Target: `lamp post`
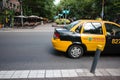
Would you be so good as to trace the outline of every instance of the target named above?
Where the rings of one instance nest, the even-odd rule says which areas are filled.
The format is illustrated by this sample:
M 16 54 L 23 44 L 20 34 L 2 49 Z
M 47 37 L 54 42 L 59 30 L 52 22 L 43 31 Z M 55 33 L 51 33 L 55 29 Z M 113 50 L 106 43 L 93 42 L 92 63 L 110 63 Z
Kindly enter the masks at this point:
M 21 24 L 23 28 L 23 16 L 22 18 L 23 14 L 22 4 L 22 0 L 20 0 L 20 4 L 21 12 Z

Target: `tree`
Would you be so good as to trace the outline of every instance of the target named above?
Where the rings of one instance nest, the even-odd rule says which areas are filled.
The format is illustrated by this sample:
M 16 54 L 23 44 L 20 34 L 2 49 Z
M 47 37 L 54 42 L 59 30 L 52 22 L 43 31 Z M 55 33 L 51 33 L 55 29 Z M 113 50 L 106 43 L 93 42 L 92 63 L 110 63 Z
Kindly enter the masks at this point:
M 59 8 L 66 9 L 70 9 L 70 12 L 69 17 L 76 17 L 78 19 L 85 18 L 90 19 L 94 19 L 99 16 L 100 17 L 102 9 L 103 0 L 61 0 L 60 6 L 59 4 L 58 6 L 58 10 Z M 107 20 L 112 20 L 112 21 L 120 16 L 120 1 L 118 0 L 104 0 L 104 19 Z
M 95 13 L 91 11 L 93 10 L 93 0 L 61 0 L 61 4 L 59 6 L 62 6 L 63 9 L 70 9 L 70 14 L 69 15 L 70 17 L 75 17 L 77 18 L 80 19 L 80 18 L 91 18 L 90 14 L 92 15 L 91 13 Z M 90 12 L 91 12 L 91 13 Z
M 53 10 L 54 6 L 53 8 L 54 4 L 53 1 L 55 0 L 23 0 L 23 10 L 25 15 L 31 15 L 31 14 L 40 16 L 48 18 L 51 18 L 49 19 L 53 18 L 53 12 L 54 14 Z

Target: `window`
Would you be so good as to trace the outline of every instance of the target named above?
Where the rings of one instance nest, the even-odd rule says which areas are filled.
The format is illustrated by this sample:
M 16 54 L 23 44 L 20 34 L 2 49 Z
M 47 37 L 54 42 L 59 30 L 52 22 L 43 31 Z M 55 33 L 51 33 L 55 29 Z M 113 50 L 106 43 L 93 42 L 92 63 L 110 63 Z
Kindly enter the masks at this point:
M 79 21 L 75 21 L 65 27 L 68 31 L 69 30 L 79 23 L 81 21 L 77 20 Z
M 80 33 L 81 31 L 82 25 L 81 25 L 79 26 L 75 29 L 75 31 L 76 33 Z
M 85 23 L 83 29 L 83 33 L 90 34 L 103 34 L 102 27 L 101 23 L 93 22 L 95 23 L 90 22 L 92 23 Z
M 117 26 L 113 24 L 105 23 L 107 34 L 107 35 L 112 36 L 118 36 L 118 35 L 120 31 L 120 27 Z M 120 36 L 120 35 L 119 34 L 119 36 Z

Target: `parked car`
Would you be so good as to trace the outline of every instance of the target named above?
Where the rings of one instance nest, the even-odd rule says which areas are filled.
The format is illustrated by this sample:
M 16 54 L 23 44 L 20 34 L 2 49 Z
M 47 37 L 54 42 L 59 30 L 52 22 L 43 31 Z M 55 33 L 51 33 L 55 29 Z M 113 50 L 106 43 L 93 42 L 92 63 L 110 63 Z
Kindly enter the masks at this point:
M 116 52 L 120 52 L 120 25 L 113 22 L 98 20 L 79 20 L 74 22 L 73 22 L 67 26 L 62 28 L 56 28 L 54 32 L 54 34 L 52 38 L 52 43 L 54 48 L 57 50 L 65 52 L 72 58 L 78 58 L 82 56 L 86 51 L 96 51 L 97 46 L 100 45 L 103 47 L 103 51 L 107 51 L 112 52 L 112 51 Z

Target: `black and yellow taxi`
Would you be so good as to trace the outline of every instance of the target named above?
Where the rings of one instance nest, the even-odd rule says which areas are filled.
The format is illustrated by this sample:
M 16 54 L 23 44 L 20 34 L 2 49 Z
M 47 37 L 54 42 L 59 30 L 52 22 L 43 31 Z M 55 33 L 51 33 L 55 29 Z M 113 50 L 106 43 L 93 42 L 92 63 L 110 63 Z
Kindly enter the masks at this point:
M 86 51 L 96 51 L 97 46 L 100 45 L 103 47 L 103 51 L 115 52 L 119 52 L 120 50 L 120 25 L 113 22 L 100 20 L 80 20 L 73 22 L 65 27 L 61 28 L 55 28 L 54 34 L 52 38 L 52 42 L 53 46 L 56 50 L 61 51 L 68 53 L 68 55 L 72 58 L 78 58 L 82 56 Z

